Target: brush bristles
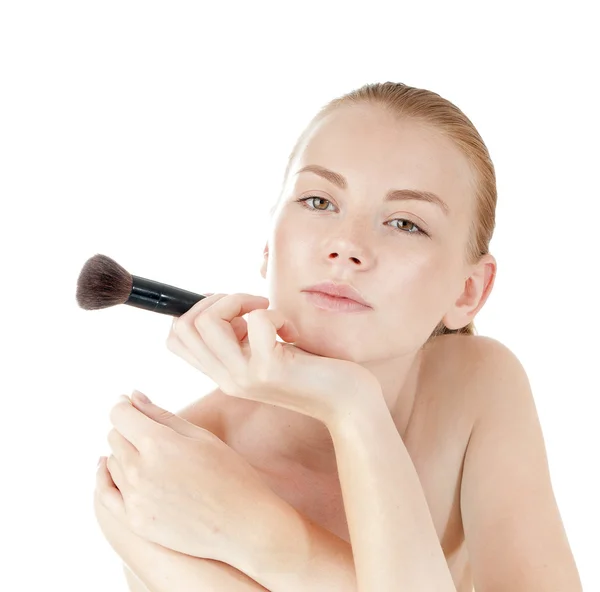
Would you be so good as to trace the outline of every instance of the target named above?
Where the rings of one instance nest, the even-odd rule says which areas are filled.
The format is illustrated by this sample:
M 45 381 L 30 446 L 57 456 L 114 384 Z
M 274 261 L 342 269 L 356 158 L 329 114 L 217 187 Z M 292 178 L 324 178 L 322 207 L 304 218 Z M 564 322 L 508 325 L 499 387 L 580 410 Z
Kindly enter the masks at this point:
M 84 265 L 80 273 L 77 283 L 76 299 L 80 307 L 87 310 L 100 309 L 127 302 L 132 289 L 133 281 L 132 275 L 112 259 L 104 255 L 98 254 L 90 258 Z

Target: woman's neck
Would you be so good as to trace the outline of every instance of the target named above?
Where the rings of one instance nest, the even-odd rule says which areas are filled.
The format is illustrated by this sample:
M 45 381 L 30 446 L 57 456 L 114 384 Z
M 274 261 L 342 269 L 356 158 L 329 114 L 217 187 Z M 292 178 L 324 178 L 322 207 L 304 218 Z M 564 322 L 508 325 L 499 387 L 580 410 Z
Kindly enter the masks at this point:
M 250 457 L 255 464 L 260 465 L 264 463 L 265 467 L 298 465 L 315 473 L 337 475 L 337 467 L 332 439 L 328 429 L 323 423 L 309 416 L 280 407 L 260 403 L 256 403 L 252 412 L 240 418 L 241 425 L 236 426 L 235 433 L 236 445 L 242 448 Z M 418 389 L 420 372 L 424 350 L 420 350 L 409 357 L 365 365 L 378 379 L 381 385 L 384 398 L 401 436 L 405 433 L 408 427 Z

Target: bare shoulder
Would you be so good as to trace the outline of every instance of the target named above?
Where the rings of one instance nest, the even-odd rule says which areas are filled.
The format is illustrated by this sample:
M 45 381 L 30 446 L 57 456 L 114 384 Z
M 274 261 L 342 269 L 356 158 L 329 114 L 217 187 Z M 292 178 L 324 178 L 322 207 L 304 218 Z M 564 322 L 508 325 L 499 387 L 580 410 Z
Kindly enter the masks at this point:
M 224 398 L 226 397 L 218 387 L 197 400 L 191 403 L 175 414 L 191 423 L 211 432 L 223 440 L 223 421 L 224 417 L 223 412 Z
M 175 413 L 180 417 L 194 424 L 213 433 L 223 441 L 226 440 L 227 431 L 233 417 L 249 414 L 255 405 L 254 402 L 226 395 L 221 389 L 217 387 L 199 399 L 191 403 L 181 410 Z
M 531 413 L 535 414 L 535 405 L 527 373 L 523 365 L 515 353 L 507 346 L 499 341 L 492 338 L 481 336 L 467 336 L 464 346 L 465 350 L 465 360 L 468 365 L 468 370 L 465 374 L 465 387 L 472 395 L 473 404 L 478 406 L 476 415 L 480 419 L 496 415 L 500 409 L 512 415 L 517 414 L 526 409 Z
M 497 340 L 490 337 L 477 335 L 446 334 L 435 338 L 431 343 L 426 346 L 426 350 L 431 352 L 440 361 L 447 360 L 454 364 L 459 358 L 469 365 L 470 369 L 478 368 L 483 363 L 494 363 L 508 359 L 517 360 L 515 355 L 508 347 Z
M 427 348 L 428 368 L 432 368 L 433 380 L 444 380 L 444 384 L 450 387 L 451 392 L 456 393 L 460 392 L 469 397 L 469 404 L 475 406 L 482 413 L 490 409 L 490 404 L 501 402 L 495 400 L 500 392 L 504 401 L 508 402 L 514 396 L 526 397 L 530 390 L 526 371 L 515 353 L 508 347 L 497 340 L 486 336 L 450 334 L 438 337 Z M 511 402 L 515 402 L 514 397 Z
M 455 340 L 463 352 L 464 366 L 462 370 L 465 392 L 469 393 L 475 419 L 466 449 L 460 491 L 460 504 L 463 527 L 476 589 L 513 590 L 582 590 L 577 570 L 561 518 L 552 487 L 544 438 L 527 372 L 514 352 L 505 345 L 491 338 L 466 336 L 464 341 Z

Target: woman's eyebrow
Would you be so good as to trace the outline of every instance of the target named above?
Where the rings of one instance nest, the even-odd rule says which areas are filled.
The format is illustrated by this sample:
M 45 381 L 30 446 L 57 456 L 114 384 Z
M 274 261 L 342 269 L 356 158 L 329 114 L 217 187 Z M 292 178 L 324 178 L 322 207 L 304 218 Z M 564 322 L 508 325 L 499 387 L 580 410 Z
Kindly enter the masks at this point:
M 446 216 L 451 212 L 446 202 L 440 197 L 432 192 L 412 189 L 398 189 L 388 191 L 383 201 L 406 200 L 417 200 L 424 201 L 438 205 Z M 296 175 L 306 172 L 311 172 L 329 181 L 341 189 L 345 190 L 348 185 L 347 181 L 344 176 L 319 165 L 306 165 L 296 173 Z

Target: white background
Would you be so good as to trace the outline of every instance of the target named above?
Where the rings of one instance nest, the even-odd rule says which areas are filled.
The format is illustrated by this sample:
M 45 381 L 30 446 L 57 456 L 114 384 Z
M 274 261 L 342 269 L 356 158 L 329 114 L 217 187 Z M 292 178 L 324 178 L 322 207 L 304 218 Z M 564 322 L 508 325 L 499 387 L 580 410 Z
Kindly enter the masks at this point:
M 433 90 L 458 105 L 476 125 L 491 153 L 498 175 L 497 229 L 490 249 L 499 262 L 495 291 L 475 321 L 480 333 L 500 340 L 515 352 L 528 371 L 545 435 L 556 496 L 586 591 L 600 589 L 596 555 L 599 515 L 597 400 L 599 393 L 598 248 L 598 22 L 592 18 L 593 2 L 543 3 L 456 3 L 210 2 L 32 2 L 12 0 L 0 8 L 0 129 L 1 331 L 2 455 L 1 484 L 2 590 L 126 591 L 121 564 L 96 525 L 92 505 L 97 457 L 108 453 L 109 412 L 119 396 L 137 388 L 173 412 L 207 393 L 214 385 L 165 348 L 171 318 L 123 306 L 89 313 L 76 307 L 75 284 L 83 263 L 94 253 L 108 254 L 133 273 L 199 292 L 246 292 L 267 295 L 259 273 L 270 205 L 277 196 L 288 154 L 300 131 L 323 103 L 366 82 L 393 80 Z

